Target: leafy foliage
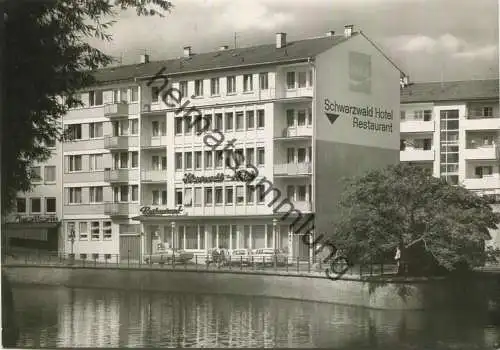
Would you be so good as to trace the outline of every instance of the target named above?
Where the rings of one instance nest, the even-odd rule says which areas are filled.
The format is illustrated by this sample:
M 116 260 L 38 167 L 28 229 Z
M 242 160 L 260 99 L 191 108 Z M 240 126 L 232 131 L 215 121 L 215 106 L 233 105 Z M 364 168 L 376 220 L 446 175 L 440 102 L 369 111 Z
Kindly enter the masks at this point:
M 17 192 L 31 190 L 31 176 L 30 169 L 34 162 L 43 162 L 50 158 L 52 151 L 45 146 L 63 138 L 59 120 L 69 109 L 80 104 L 76 92 L 94 84 L 93 70 L 113 63 L 113 58 L 88 44 L 86 40 L 93 38 L 108 41 L 113 38 L 106 32 L 115 21 L 106 19 L 115 17 L 121 9 L 135 8 L 138 15 L 147 16 L 162 16 L 174 6 L 167 0 L 102 0 L 45 0 L 30 1 L 8 0 L 1 3 L 5 30 L 4 57 L 5 104 L 3 125 L 4 131 L 2 154 L 2 213 L 8 212 L 11 208 Z
M 362 176 L 347 180 L 347 185 L 340 202 L 343 214 L 335 230 L 335 242 L 354 259 L 368 262 L 388 258 L 393 259 L 397 247 L 401 247 L 402 257 L 409 265 L 424 265 L 431 261 L 448 271 L 463 265 L 470 267 L 481 265 L 486 258 L 484 242 L 490 238 L 488 229 L 495 229 L 500 222 L 499 214 L 493 212 L 488 200 L 462 187 L 449 185 L 441 180 L 433 177 L 426 170 L 413 166 L 400 164 L 379 170 L 369 172 Z

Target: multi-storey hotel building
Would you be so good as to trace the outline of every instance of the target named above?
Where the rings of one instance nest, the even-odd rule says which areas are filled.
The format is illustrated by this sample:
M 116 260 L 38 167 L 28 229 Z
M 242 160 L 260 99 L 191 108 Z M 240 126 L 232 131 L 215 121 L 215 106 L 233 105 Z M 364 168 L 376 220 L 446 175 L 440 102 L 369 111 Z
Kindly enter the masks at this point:
M 103 69 L 94 73 L 100 84 L 80 94 L 85 107 L 71 110 L 62 121 L 72 140 L 61 144 L 59 171 L 63 196 L 58 196 L 58 203 L 62 203 L 60 238 L 63 252 L 90 259 L 141 259 L 141 255 L 154 252 L 158 238 L 172 247 L 203 254 L 211 247 L 238 248 L 283 248 L 293 257 L 311 257 L 311 248 L 302 242 L 301 235 L 309 231 L 314 235 L 329 232 L 337 214 L 335 208 L 342 186 L 342 177 L 399 162 L 399 104 L 401 71 L 361 32 L 354 32 L 352 26 L 346 26 L 340 36 L 331 31 L 319 38 L 288 42 L 285 33 L 277 33 L 275 44 L 233 49 L 224 46 L 214 52 L 195 54 L 186 46 L 181 58 L 151 63 L 147 55 L 143 55 L 139 64 Z
M 437 177 L 443 177 L 453 184 L 460 184 L 480 194 L 491 195 L 497 203 L 492 206 L 500 212 L 500 120 L 499 97 L 499 80 L 468 81 L 425 83 L 413 83 L 406 86 L 401 90 L 401 148 L 400 157 L 401 161 L 410 162 L 426 167 Z M 492 231 L 492 241 L 500 247 L 500 230 Z

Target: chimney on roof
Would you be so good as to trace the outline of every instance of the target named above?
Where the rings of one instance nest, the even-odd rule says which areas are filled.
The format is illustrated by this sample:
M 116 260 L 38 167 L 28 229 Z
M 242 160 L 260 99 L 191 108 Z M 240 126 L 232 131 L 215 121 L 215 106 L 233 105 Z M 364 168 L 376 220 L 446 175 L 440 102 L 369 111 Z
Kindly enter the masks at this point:
M 191 46 L 187 46 L 183 48 L 183 56 L 186 57 L 190 57 L 192 53 L 191 50 Z
M 149 63 L 149 55 L 147 54 L 141 54 L 140 57 L 140 63 L 144 64 L 145 63 Z
M 219 51 L 224 51 L 228 49 L 228 45 L 223 45 L 219 47 Z
M 344 35 L 346 38 L 351 37 L 353 30 L 354 26 L 352 25 L 345 25 L 344 28 Z
M 280 33 L 276 33 L 276 48 L 281 48 L 286 46 L 286 33 L 282 33 L 282 32 Z
M 325 36 L 330 37 L 334 36 L 335 32 L 336 31 L 329 31 L 325 33 Z

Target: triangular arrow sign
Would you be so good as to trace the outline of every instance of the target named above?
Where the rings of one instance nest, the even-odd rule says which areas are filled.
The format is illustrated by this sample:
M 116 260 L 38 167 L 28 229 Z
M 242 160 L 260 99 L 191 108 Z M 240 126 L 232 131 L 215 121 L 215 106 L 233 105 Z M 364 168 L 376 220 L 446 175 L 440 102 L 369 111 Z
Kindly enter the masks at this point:
M 339 116 L 338 114 L 326 113 L 325 113 L 327 117 L 331 124 L 332 124 L 336 121 Z

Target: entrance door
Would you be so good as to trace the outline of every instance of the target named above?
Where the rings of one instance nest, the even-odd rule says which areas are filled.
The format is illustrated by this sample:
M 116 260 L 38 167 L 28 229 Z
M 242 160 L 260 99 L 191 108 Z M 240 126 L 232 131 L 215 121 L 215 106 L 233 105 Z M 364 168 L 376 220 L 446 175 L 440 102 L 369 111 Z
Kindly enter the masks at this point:
M 134 234 L 128 235 L 120 235 L 120 260 L 123 264 L 123 262 L 138 262 L 140 258 L 140 235 Z

